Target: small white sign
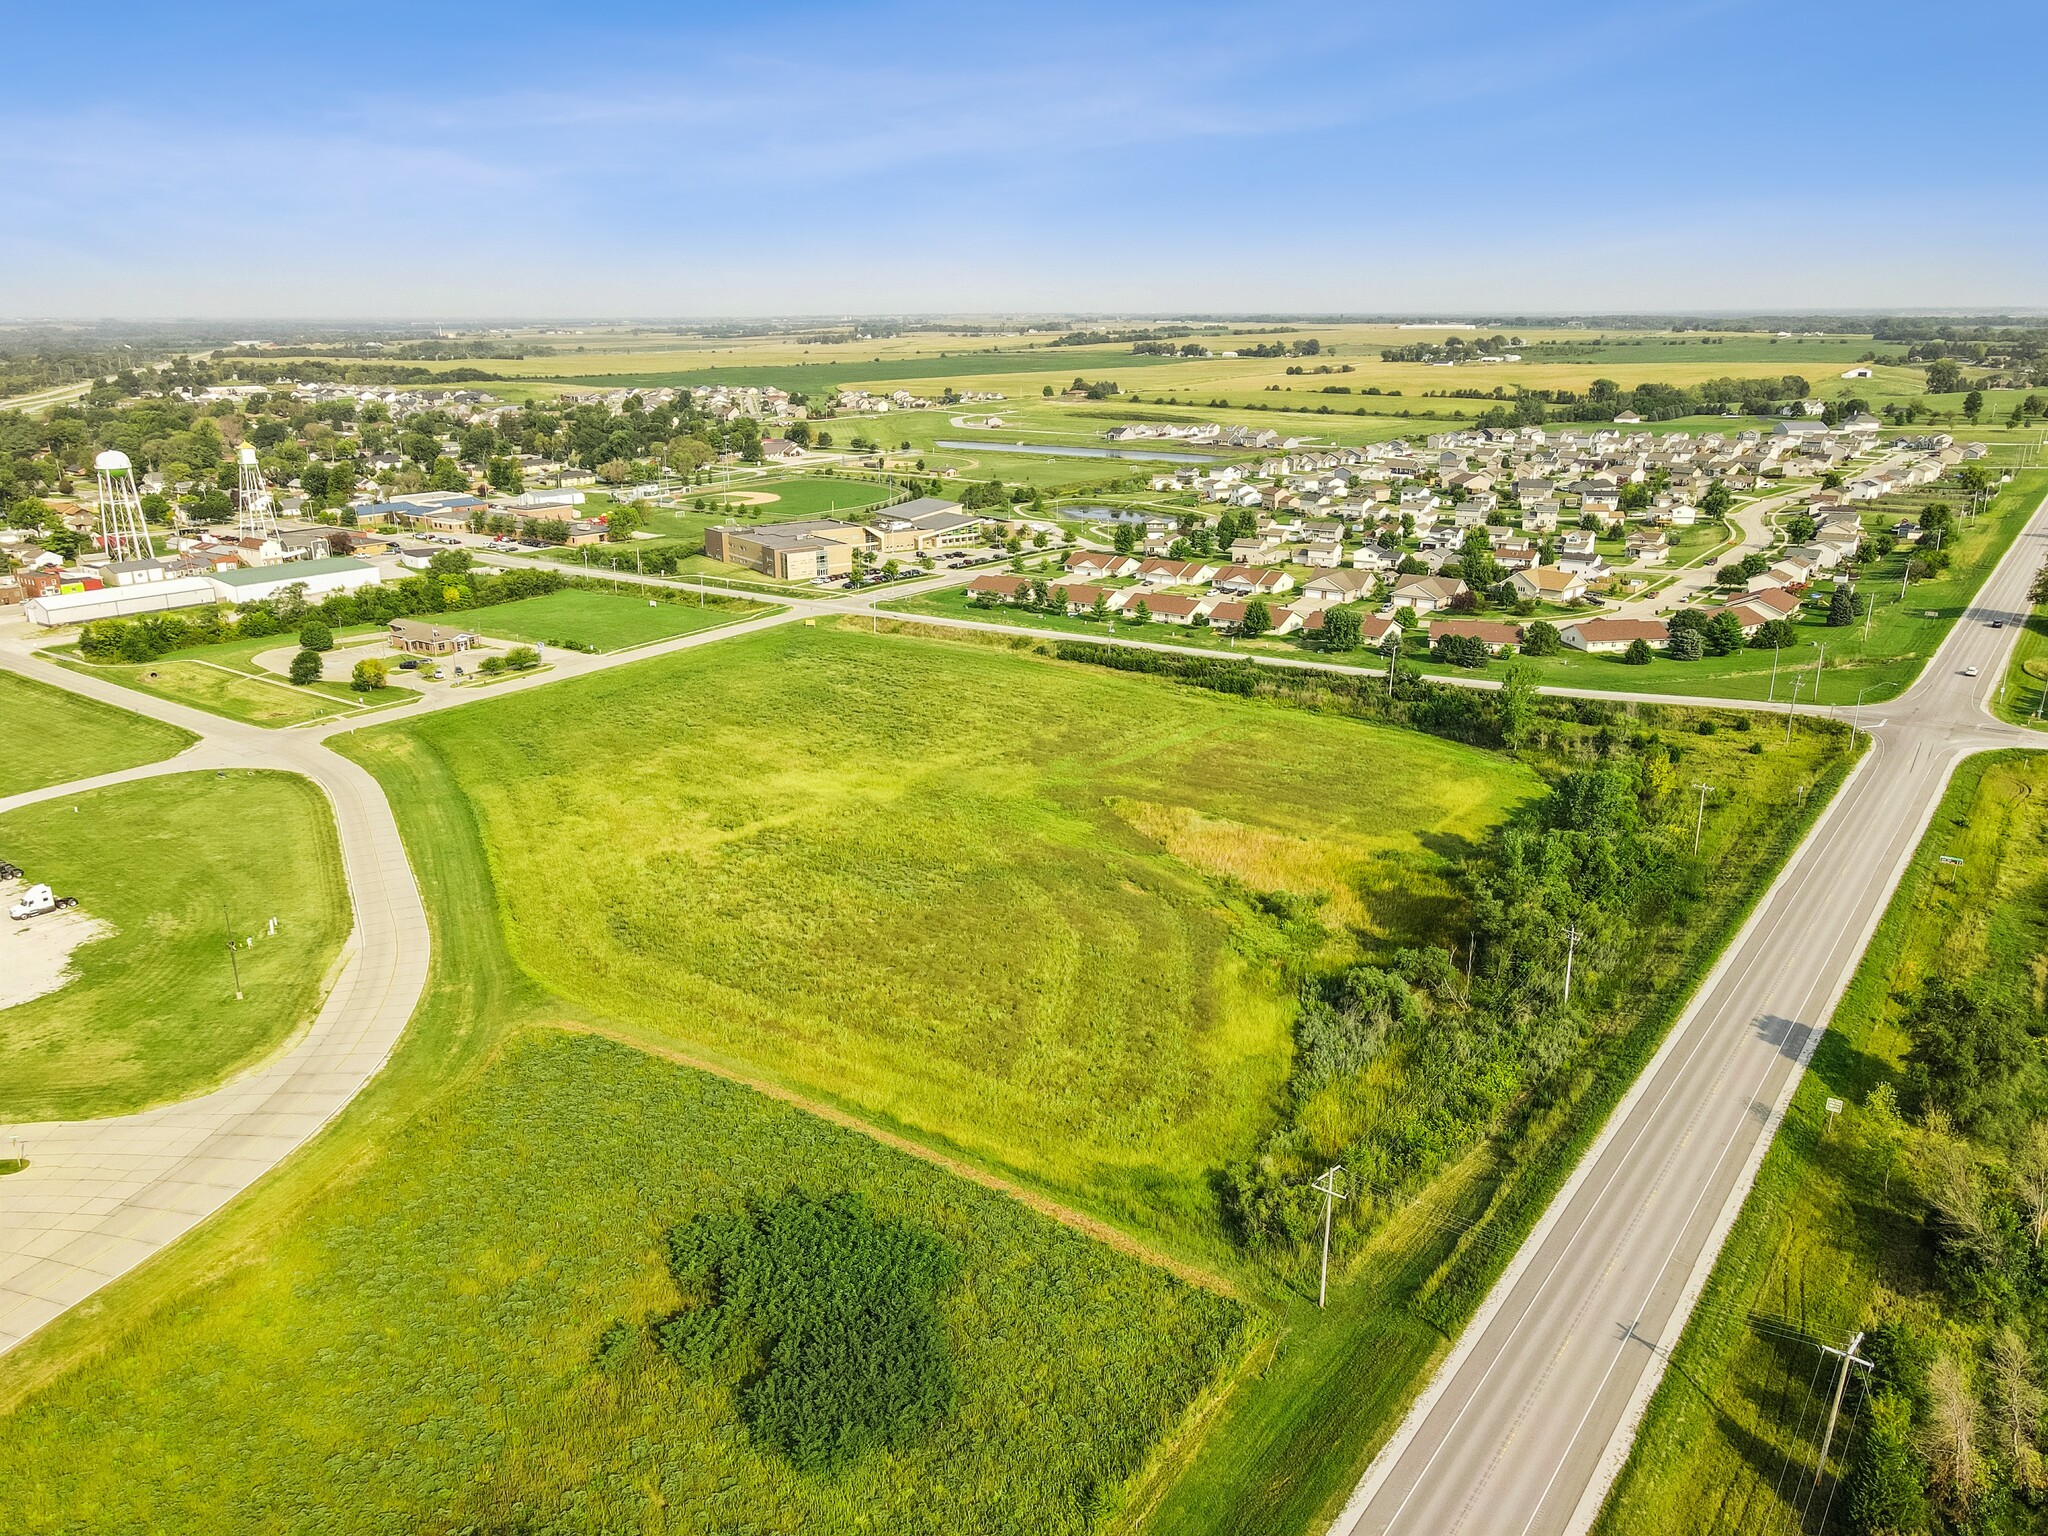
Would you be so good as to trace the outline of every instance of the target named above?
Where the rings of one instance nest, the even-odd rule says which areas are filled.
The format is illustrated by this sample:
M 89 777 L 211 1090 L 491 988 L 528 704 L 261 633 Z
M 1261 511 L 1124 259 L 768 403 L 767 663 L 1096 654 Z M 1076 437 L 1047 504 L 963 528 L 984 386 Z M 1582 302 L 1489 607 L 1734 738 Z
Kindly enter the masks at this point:
M 1831 1116 L 1839 1115 L 1844 1107 L 1844 1101 L 1836 1097 L 1831 1097 L 1826 1100 L 1826 1113 Z

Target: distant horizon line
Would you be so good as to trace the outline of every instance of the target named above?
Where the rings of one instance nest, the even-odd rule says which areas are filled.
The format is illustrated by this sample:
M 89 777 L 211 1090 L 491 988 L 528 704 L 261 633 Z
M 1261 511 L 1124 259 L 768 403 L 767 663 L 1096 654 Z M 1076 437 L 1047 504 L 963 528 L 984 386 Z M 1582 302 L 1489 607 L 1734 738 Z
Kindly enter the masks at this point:
M 1611 310 L 1465 308 L 1351 311 L 1313 310 L 989 310 L 781 312 L 622 315 L 450 314 L 30 315 L 0 317 L 0 327 L 77 326 L 324 326 L 491 328 L 547 326 L 620 328 L 749 324 L 842 325 L 876 322 L 936 324 L 1018 322 L 1029 328 L 1080 323 L 1136 324 L 1189 323 L 1484 325 L 1543 321 L 1609 321 L 1656 319 L 1919 318 L 2048 317 L 2048 303 L 2015 304 L 1846 306 L 1637 307 Z

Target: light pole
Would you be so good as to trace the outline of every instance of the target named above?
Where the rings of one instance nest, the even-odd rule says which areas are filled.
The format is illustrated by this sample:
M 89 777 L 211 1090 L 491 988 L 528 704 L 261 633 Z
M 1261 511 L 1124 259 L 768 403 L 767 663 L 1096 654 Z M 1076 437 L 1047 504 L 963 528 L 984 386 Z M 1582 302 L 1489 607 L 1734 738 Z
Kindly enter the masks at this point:
M 1707 796 L 1714 789 L 1711 785 L 1695 782 L 1692 786 L 1700 795 L 1696 817 L 1695 841 L 1693 847 L 1694 857 L 1698 855 L 1703 827 L 1704 802 Z
M 1311 1186 L 1326 1197 L 1318 1303 L 1319 1309 L 1326 1307 L 1328 1265 L 1334 1204 L 1338 1200 L 1349 1198 L 1337 1192 L 1336 1185 L 1337 1178 L 1343 1171 L 1342 1165 L 1334 1165 Z
M 1577 932 L 1575 924 L 1568 928 L 1568 943 L 1567 964 L 1564 979 L 1562 1007 L 1568 1008 L 1571 989 Z
M 1865 685 L 1865 687 L 1859 690 L 1854 713 L 1852 717 L 1852 744 L 1854 735 L 1860 727 L 1860 710 L 1863 699 L 1870 685 Z
M 1795 673 L 1792 691 L 1788 699 L 1786 743 L 1790 743 L 1797 696 L 1803 678 Z
M 239 979 L 239 969 L 236 943 L 225 903 L 222 903 L 222 909 L 224 932 L 226 936 L 226 945 L 230 960 L 236 1000 L 243 1000 L 243 992 Z

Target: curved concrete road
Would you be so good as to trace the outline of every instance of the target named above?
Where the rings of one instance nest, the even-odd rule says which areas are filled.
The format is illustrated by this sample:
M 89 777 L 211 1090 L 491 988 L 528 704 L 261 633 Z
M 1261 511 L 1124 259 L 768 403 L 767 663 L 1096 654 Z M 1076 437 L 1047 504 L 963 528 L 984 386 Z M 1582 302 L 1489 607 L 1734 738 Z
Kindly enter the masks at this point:
M 0 1125 L 0 1149 L 18 1137 L 30 1161 L 26 1170 L 0 1179 L 0 1353 L 197 1225 L 320 1130 L 381 1069 L 423 995 L 431 954 L 424 908 L 389 805 L 373 775 L 320 744 L 340 731 L 494 697 L 793 620 L 797 612 L 785 611 L 609 656 L 557 653 L 551 670 L 477 690 L 448 690 L 401 709 L 299 729 L 272 730 L 223 719 L 41 661 L 23 636 L 0 640 L 0 667 L 193 731 L 200 741 L 162 762 L 0 799 L 0 812 L 147 777 L 226 767 L 278 769 L 302 774 L 320 786 L 333 808 L 355 920 L 337 980 L 311 1025 L 269 1060 L 200 1097 L 129 1115 L 86 1121 Z
M 1985 710 L 2028 610 L 2027 585 L 2048 554 L 2048 511 L 2038 511 L 1914 684 L 1900 700 L 1864 710 L 1873 746 L 1717 964 L 1371 1468 L 1332 1530 L 1342 1534 L 1483 1532 L 1523 1536 L 1588 1530 L 1627 1454 L 1638 1423 L 1811 1055 L 1959 761 L 1975 752 L 2010 746 L 2041 748 L 2041 738 L 1998 722 Z

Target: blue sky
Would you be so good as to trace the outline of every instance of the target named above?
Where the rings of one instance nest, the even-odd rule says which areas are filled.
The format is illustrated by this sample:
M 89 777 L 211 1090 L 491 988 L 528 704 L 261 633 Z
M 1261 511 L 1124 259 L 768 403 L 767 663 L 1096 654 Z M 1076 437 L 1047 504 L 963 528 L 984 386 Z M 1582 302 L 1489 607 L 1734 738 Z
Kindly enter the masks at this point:
M 2038 107 L 2048 5 L 1767 3 L 1091 5 L 388 5 L 4 7 L 10 89 L 0 93 L 0 316 L 481 318 L 1029 311 L 1490 311 L 2048 305 L 2048 155 Z

